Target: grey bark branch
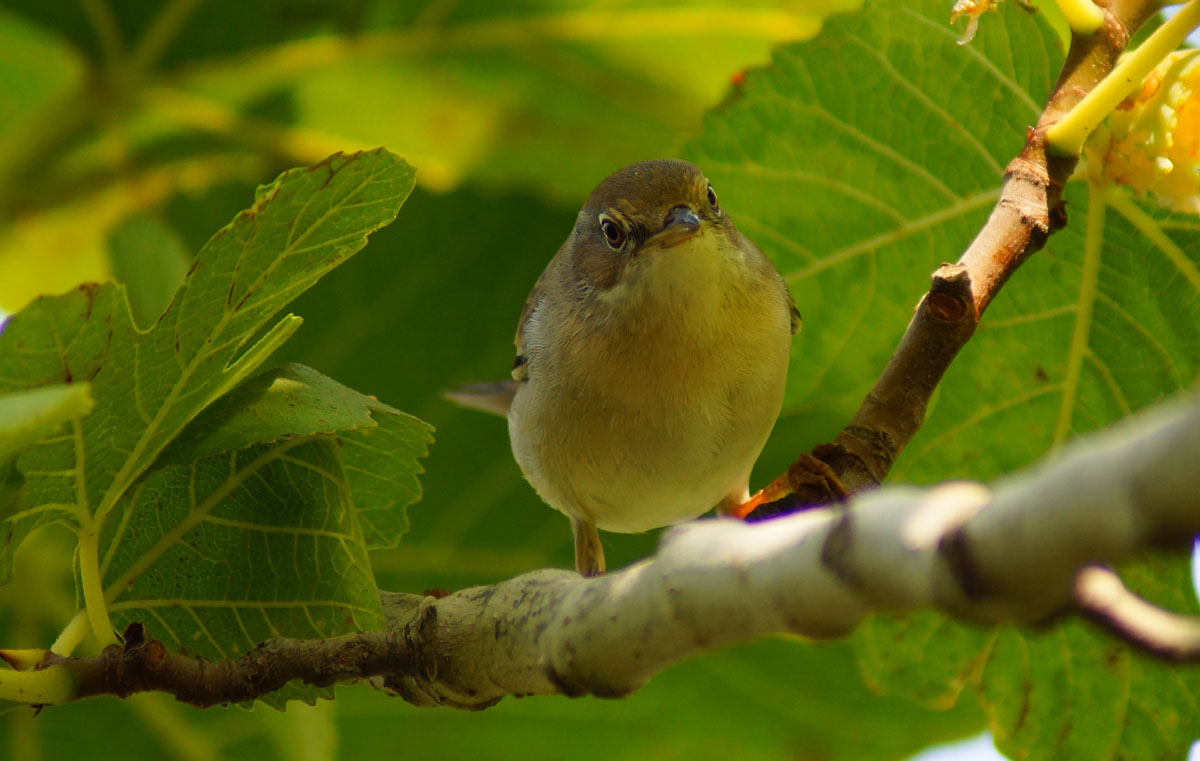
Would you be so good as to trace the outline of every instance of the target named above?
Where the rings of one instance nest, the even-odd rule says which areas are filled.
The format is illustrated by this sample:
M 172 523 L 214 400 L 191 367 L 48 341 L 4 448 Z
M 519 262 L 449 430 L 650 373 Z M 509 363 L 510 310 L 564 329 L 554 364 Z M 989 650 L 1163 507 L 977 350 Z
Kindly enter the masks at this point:
M 467 589 L 442 598 L 384 593 L 389 629 L 324 640 L 271 640 L 240 659 L 207 663 L 169 652 L 139 631 L 94 659 L 54 657 L 44 665 L 68 669 L 81 681 L 81 695 L 161 689 L 197 706 L 244 700 L 276 689 L 291 678 L 322 685 L 361 677 L 415 704 L 482 709 L 507 696 L 546 694 L 619 696 L 631 693 L 664 668 L 695 655 L 778 631 L 818 638 L 843 637 L 871 612 L 937 608 L 966 621 L 1039 624 L 1069 611 L 1083 613 L 1133 644 L 1172 658 L 1196 658 L 1200 622 L 1167 613 L 1145 619 L 1148 607 L 1094 565 L 1121 563 L 1154 546 L 1188 550 L 1200 525 L 1200 401 L 1192 394 L 1073 446 L 1061 457 L 987 487 L 966 481 L 932 488 L 888 487 L 855 499 L 847 509 L 821 508 L 759 524 L 725 520 L 701 521 L 670 531 L 654 557 L 611 575 L 586 580 L 569 571 L 539 570 L 494 585 Z

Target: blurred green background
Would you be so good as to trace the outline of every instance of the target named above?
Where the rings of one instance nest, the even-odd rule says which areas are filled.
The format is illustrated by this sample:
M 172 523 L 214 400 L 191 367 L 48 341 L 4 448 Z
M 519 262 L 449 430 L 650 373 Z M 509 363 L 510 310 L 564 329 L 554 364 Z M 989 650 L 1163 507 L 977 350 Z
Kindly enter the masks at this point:
M 567 233 L 584 195 L 611 170 L 643 158 L 683 155 L 707 171 L 736 222 L 779 264 L 804 315 L 783 416 L 756 470 L 754 486 L 774 476 L 799 452 L 836 434 L 882 367 L 936 264 L 956 257 L 994 204 L 1002 167 L 1020 147 L 1062 59 L 1061 35 L 1053 21 L 1008 2 L 986 19 L 974 44 L 960 48 L 945 3 L 767 2 L 236 0 L 3 0 L 0 4 L 0 308 L 14 312 L 35 295 L 115 276 L 128 284 L 137 319 L 146 325 L 162 310 L 191 255 L 281 170 L 338 152 L 384 144 L 417 166 L 419 186 L 392 226 L 290 307 L 306 321 L 277 359 L 298 361 L 432 423 L 438 431 L 401 548 L 372 555 L 380 587 L 404 592 L 488 583 L 543 565 L 571 565 L 568 521 L 542 505 L 512 462 L 503 421 L 452 407 L 438 394 L 460 383 L 504 377 L 511 364 L 514 324 L 528 289 Z M 972 629 L 931 615 L 873 619 L 847 642 L 816 646 L 776 637 L 675 667 L 627 700 L 510 699 L 479 715 L 413 708 L 362 687 L 339 687 L 338 700 L 311 708 L 193 711 L 158 696 L 96 701 L 0 716 L 0 758 L 48 759 L 103 753 L 127 758 L 725 759 L 893 759 L 990 726 L 1016 755 L 1031 758 L 1175 758 L 1193 735 L 1197 712 L 1179 707 L 1191 685 L 1117 647 L 1115 684 L 1093 690 L 1103 641 L 1076 624 L 1042 635 Z M 1193 381 L 1200 349 L 1194 288 L 1147 248 L 1136 227 L 1112 214 L 1091 340 L 1074 346 L 1084 235 L 1072 226 L 1014 278 L 940 391 L 926 428 L 896 467 L 904 481 L 995 477 Z M 75 610 L 69 534 L 41 531 L 18 553 L 17 582 L 0 590 L 0 641 L 9 646 L 46 646 Z M 603 536 L 611 568 L 651 553 L 657 536 Z M 1136 579 L 1176 603 L 1187 567 L 1172 561 Z M 1149 210 L 1192 262 L 1200 258 L 1184 221 Z M 1090 198 L 1073 188 L 1071 210 L 1082 221 Z

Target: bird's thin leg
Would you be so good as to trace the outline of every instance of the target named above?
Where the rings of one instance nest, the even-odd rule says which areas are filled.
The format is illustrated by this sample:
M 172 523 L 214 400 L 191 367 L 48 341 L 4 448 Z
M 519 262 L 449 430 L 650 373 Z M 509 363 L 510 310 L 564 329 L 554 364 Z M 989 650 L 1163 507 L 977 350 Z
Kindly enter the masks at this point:
M 572 517 L 572 526 L 575 542 L 575 563 L 576 569 L 583 577 L 590 577 L 602 574 L 605 570 L 605 561 L 604 554 L 597 528 L 591 521 L 580 517 Z
M 782 479 L 777 479 L 752 496 L 748 496 L 748 490 L 744 491 L 742 496 L 730 495 L 717 506 L 718 515 L 742 519 L 759 506 L 767 503 L 786 495 L 786 483 L 781 483 Z

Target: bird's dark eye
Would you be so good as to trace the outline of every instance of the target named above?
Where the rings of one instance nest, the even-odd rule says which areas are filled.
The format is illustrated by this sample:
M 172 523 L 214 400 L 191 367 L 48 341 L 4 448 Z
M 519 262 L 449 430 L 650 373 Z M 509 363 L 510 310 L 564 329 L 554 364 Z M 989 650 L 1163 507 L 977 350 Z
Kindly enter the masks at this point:
M 625 231 L 616 221 L 606 215 L 600 215 L 600 224 L 601 230 L 610 248 L 615 250 L 621 248 L 625 241 Z
M 718 198 L 716 193 L 710 183 L 707 188 L 707 199 L 711 207 L 715 211 L 719 211 Z

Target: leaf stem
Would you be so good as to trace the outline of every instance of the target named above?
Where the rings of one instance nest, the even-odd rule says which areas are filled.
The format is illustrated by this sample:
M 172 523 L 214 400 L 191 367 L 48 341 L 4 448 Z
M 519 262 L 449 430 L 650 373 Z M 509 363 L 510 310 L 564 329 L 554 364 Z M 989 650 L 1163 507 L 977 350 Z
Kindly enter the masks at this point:
M 99 521 L 89 521 L 82 526 L 79 532 L 79 553 L 80 575 L 85 608 L 92 632 L 102 647 L 118 643 L 109 617 L 99 570 Z
M 1168 54 L 1177 48 L 1200 23 L 1200 0 L 1190 0 L 1176 15 L 1161 26 L 1139 47 L 1126 55 L 1109 74 L 1059 121 L 1049 127 L 1046 132 L 1047 145 L 1051 153 L 1062 156 L 1078 155 L 1086 138 L 1104 118 L 1116 108 Z
M 1092 0 L 1056 0 L 1060 10 L 1066 18 L 1073 34 L 1081 36 L 1091 35 L 1104 25 L 1104 13 Z
M 67 625 L 60 633 L 51 647 L 51 652 L 63 656 L 69 656 L 87 636 L 91 630 L 90 623 L 86 610 L 79 610 Z
M 33 671 L 20 671 L 0 670 L 0 700 L 26 704 L 61 704 L 76 699 L 78 693 L 79 679 L 70 669 L 62 666 L 51 666 L 44 669 Z

